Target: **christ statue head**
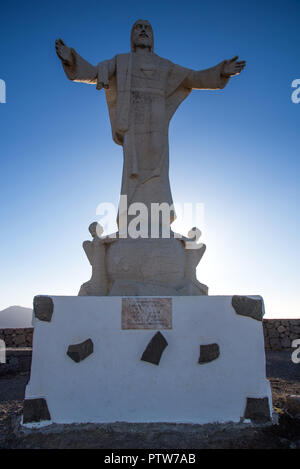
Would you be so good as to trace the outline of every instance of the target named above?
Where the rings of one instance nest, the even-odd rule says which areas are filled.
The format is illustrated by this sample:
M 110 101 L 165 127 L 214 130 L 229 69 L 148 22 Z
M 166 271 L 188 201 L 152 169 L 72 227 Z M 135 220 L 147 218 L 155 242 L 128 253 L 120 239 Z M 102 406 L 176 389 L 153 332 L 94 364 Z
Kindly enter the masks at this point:
M 152 53 L 154 48 L 154 43 L 153 30 L 151 24 L 146 20 L 138 19 L 134 24 L 131 31 L 131 51 L 134 52 L 137 47 L 144 48 L 149 48 Z

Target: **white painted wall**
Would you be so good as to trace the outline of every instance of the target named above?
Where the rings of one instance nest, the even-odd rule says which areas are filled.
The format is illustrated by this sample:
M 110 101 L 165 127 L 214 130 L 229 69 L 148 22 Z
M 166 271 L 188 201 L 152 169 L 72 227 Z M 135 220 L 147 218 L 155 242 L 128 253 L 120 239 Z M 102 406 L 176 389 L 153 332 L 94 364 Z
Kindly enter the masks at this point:
M 51 323 L 35 320 L 32 367 L 30 381 L 26 389 L 26 398 L 46 398 L 52 421 L 58 423 L 87 422 L 175 422 L 200 423 L 233 421 L 238 422 L 243 415 L 247 397 L 268 397 L 271 404 L 270 384 L 266 378 L 264 341 L 261 321 L 237 315 L 231 305 L 232 296 L 215 296 L 173 297 L 173 330 L 161 330 L 168 343 L 158 366 L 140 360 L 142 353 L 156 330 L 121 330 L 121 297 L 67 297 L 51 296 L 55 305 Z M 80 363 L 75 363 L 65 354 L 69 345 L 81 342 L 89 338 L 94 342 L 94 353 Z M 219 343 L 220 357 L 211 363 L 199 365 L 200 344 Z

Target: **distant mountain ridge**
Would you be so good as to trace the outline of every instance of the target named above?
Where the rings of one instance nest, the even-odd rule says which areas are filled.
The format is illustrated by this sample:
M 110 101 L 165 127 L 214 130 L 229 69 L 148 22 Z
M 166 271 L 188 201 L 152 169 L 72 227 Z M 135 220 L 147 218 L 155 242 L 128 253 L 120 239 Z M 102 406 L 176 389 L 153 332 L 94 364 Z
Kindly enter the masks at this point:
M 32 327 L 32 309 L 30 308 L 15 305 L 7 308 L 1 311 L 0 312 L 0 329 L 9 328 L 23 328 Z

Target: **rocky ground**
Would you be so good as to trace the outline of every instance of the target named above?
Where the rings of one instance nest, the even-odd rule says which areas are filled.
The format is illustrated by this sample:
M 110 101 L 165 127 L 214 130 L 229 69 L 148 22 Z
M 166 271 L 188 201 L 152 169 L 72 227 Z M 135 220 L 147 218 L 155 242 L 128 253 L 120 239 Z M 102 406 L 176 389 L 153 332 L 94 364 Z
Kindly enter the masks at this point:
M 290 396 L 300 396 L 300 364 L 292 364 L 289 352 L 267 352 L 267 373 L 272 385 L 273 402 L 278 418 L 278 425 L 260 426 L 251 426 L 243 424 L 210 425 L 144 424 L 127 424 L 121 423 L 101 425 L 52 425 L 41 430 L 28 430 L 22 431 L 19 426 L 25 387 L 29 377 L 28 371 L 22 371 L 18 368 L 15 372 L 11 371 L 0 376 L 0 448 L 78 448 L 135 449 L 139 448 L 154 449 L 175 449 L 230 448 L 291 448 L 300 448 L 300 418 L 296 417 L 298 409 L 299 402 Z

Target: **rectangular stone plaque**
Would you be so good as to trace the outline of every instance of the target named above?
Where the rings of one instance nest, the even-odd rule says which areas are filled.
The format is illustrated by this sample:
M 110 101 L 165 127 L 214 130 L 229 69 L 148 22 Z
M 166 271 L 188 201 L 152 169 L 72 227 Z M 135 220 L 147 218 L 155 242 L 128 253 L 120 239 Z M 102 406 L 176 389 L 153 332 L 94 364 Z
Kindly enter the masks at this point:
M 122 329 L 172 329 L 172 298 L 122 298 Z

